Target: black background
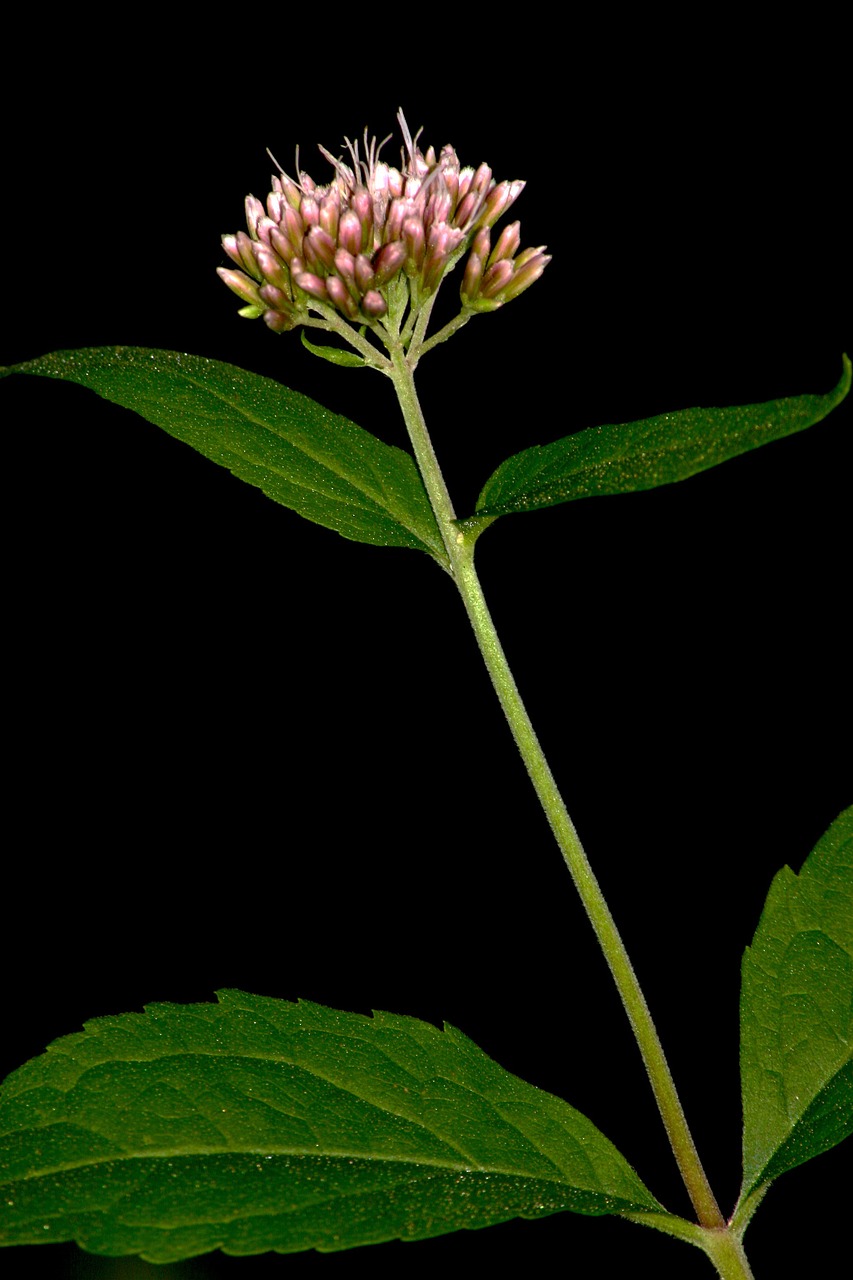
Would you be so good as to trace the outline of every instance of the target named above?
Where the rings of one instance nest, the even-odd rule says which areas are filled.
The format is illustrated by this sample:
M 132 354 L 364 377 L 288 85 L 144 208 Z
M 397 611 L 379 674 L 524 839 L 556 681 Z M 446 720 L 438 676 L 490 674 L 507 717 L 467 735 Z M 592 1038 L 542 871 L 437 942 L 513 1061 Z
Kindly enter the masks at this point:
M 16 377 L 0 387 L 14 521 L 8 544 L 7 736 L 12 755 L 3 947 L 2 1075 L 87 1019 L 160 1000 L 207 1001 L 223 985 L 354 1009 L 385 1008 L 459 1026 L 508 1069 L 574 1103 L 605 1130 L 667 1206 L 688 1213 L 618 1001 L 497 708 L 451 585 L 424 555 L 351 543 L 284 510 L 149 425 L 75 387 Z M 123 38 L 96 23 L 53 30 L 26 87 L 9 95 L 3 221 L 5 365 L 62 347 L 133 344 L 206 354 L 284 381 L 399 445 L 405 442 L 390 384 L 315 360 L 298 340 L 238 319 L 235 300 L 216 279 L 220 233 L 240 229 L 245 191 L 267 193 L 271 149 L 290 172 L 295 144 L 317 181 L 327 174 L 314 142 L 339 150 L 344 134 L 391 132 L 398 104 L 429 141 L 529 184 L 515 208 L 525 245 L 547 243 L 555 259 L 533 290 L 496 315 L 478 319 L 420 366 L 421 399 L 459 513 L 471 511 L 482 482 L 507 454 L 576 429 L 694 405 L 748 402 L 832 388 L 853 342 L 838 69 L 830 30 L 780 31 L 749 45 L 735 28 L 574 30 L 566 41 L 474 29 L 404 36 L 392 20 L 368 38 L 316 29 L 295 41 L 285 11 L 198 33 L 151 21 Z M 726 1211 L 738 1191 L 737 997 L 739 961 L 777 867 L 800 862 L 851 796 L 848 626 L 851 402 L 813 429 L 675 487 L 505 519 L 483 536 L 477 563 L 523 693 L 645 986 L 713 1184 Z M 558 1255 L 571 1275 L 710 1277 L 701 1254 L 624 1222 L 562 1216 L 340 1255 L 201 1259 L 164 1269 L 51 1247 L 51 1277 L 264 1280 L 269 1276 L 416 1275 L 501 1263 L 510 1271 Z M 756 1277 L 815 1274 L 832 1254 L 835 1179 L 850 1173 L 844 1148 L 779 1181 L 746 1236 Z M 31 1274 L 31 1251 L 6 1253 L 10 1276 Z

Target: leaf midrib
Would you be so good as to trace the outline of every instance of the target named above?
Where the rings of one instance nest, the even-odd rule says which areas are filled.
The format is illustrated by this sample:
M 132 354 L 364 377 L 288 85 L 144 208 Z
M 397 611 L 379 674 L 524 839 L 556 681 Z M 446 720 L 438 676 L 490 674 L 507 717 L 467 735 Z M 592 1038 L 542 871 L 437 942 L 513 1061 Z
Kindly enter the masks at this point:
M 190 1058 L 201 1058 L 237 1064 L 263 1062 L 292 1067 L 387 1116 L 401 1121 L 423 1131 L 465 1157 L 465 1152 L 446 1135 L 431 1128 L 421 1119 L 393 1109 L 385 1103 L 374 1100 L 337 1080 L 289 1059 L 270 1054 L 253 1053 L 248 1055 L 214 1053 L 206 1049 L 150 1057 L 122 1057 L 117 1063 L 144 1065 L 179 1063 Z M 491 1111 L 538 1154 L 555 1172 L 555 1178 L 487 1166 L 476 1166 L 485 1171 L 521 1177 L 539 1177 L 565 1185 L 563 1172 L 549 1154 L 532 1138 L 519 1129 L 492 1099 L 463 1083 L 448 1076 L 437 1073 L 432 1079 L 445 1081 L 488 1106 Z M 118 1064 L 106 1059 L 82 1068 L 73 1085 L 61 1092 L 66 1096 L 79 1085 L 90 1071 Z M 405 1164 L 411 1157 L 394 1157 L 352 1152 L 342 1154 L 340 1158 L 354 1158 L 370 1161 L 377 1159 L 399 1160 Z M 598 1181 L 595 1168 L 583 1151 L 579 1140 L 569 1134 L 569 1140 L 577 1156 L 583 1156 L 591 1177 Z M 254 1152 L 255 1148 L 231 1147 L 215 1151 L 179 1153 L 189 1156 L 200 1154 L 236 1154 Z M 292 1114 L 264 1099 L 246 1094 L 247 1100 L 283 1115 Z M 325 1156 L 330 1153 L 295 1149 L 291 1151 L 283 1149 L 278 1154 Z M 105 1157 L 101 1160 L 84 1161 L 80 1167 L 86 1167 L 91 1163 L 109 1162 L 113 1159 L 125 1159 L 144 1158 L 135 1154 L 128 1156 Z M 87 1125 L 67 1119 L 60 1122 L 90 1132 L 98 1132 Z M 215 1119 L 198 1110 L 196 1114 L 208 1124 L 215 1126 Z M 33 1132 L 50 1129 L 55 1122 L 51 1121 L 45 1124 L 32 1126 Z M 455 1168 L 452 1164 L 435 1162 L 435 1167 Z M 383 1053 L 384 1058 L 396 1066 L 393 1058 Z M 432 1164 L 427 1157 L 417 1163 Z M 75 1165 L 61 1165 L 60 1169 L 78 1167 Z M 171 1087 L 175 1087 L 170 1081 L 162 1081 Z
M 517 1169 L 481 1164 L 445 1162 L 427 1157 L 417 1159 L 384 1153 L 366 1155 L 363 1151 L 333 1150 L 314 1151 L 299 1148 L 235 1147 L 208 1147 L 189 1150 L 158 1149 L 123 1154 L 105 1155 L 83 1160 L 65 1162 L 12 1178 L 0 1183 L 1 1187 L 8 1187 L 75 1170 L 113 1164 L 165 1160 L 171 1161 L 190 1160 L 213 1156 L 278 1157 L 290 1157 L 301 1159 L 359 1161 L 364 1164 L 380 1163 L 394 1165 L 409 1166 L 413 1169 L 428 1168 L 455 1173 L 489 1176 L 499 1175 L 530 1181 L 548 1182 L 565 1187 L 569 1185 L 561 1177 L 521 1172 Z

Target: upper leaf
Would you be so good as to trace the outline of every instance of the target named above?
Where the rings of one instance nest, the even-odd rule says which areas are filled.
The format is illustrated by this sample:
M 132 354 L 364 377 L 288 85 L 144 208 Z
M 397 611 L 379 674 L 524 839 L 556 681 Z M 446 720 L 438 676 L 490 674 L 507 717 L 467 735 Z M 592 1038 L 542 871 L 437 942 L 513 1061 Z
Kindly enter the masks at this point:
M 2 375 L 15 372 L 41 375 L 77 382 L 149 420 L 292 510 L 353 540 L 374 544 L 413 547 L 429 553 L 445 566 L 447 557 L 424 487 L 410 454 L 384 443 L 349 420 L 323 408 L 318 403 L 274 381 L 221 362 L 185 354 L 131 347 L 114 347 L 58 352 L 2 370 Z
M 0 1244 L 76 1240 L 93 1253 L 139 1253 L 149 1261 L 168 1262 L 217 1248 L 235 1254 L 315 1248 L 326 1251 L 395 1238 L 418 1239 L 522 1216 L 534 1218 L 565 1210 L 595 1215 L 629 1210 L 663 1212 L 625 1160 L 593 1124 L 567 1104 L 505 1072 L 460 1032 L 385 1013 L 369 1017 L 222 990 L 218 1004 L 150 1005 L 145 1012 L 91 1020 L 82 1033 L 64 1037 L 10 1076 L 0 1090 Z
M 808 395 L 731 408 L 695 408 L 625 424 L 589 428 L 545 446 L 535 446 L 510 457 L 493 473 L 480 494 L 475 515 L 459 523 L 475 531 L 485 527 L 500 515 L 535 510 L 585 497 L 644 490 L 679 481 L 759 446 L 811 426 L 826 416 L 848 393 L 851 383 L 851 361 L 844 355 L 842 377 L 834 390 L 825 395 Z
M 810 854 L 798 876 L 785 866 L 774 879 L 752 945 L 745 952 L 742 969 L 741 1020 L 741 1065 L 744 1119 L 744 1179 L 742 1201 L 761 1184 L 827 1150 L 853 1132 L 853 806 L 842 813 Z

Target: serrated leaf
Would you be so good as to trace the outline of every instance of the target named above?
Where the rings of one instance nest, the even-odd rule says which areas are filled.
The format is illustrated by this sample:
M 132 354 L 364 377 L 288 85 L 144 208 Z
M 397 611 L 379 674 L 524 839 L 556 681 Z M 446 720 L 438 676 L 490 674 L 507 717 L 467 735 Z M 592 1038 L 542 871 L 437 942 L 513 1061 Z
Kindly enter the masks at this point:
M 586 497 L 640 491 L 679 481 L 752 449 L 804 429 L 820 421 L 847 395 L 851 384 L 851 361 L 844 355 L 842 377 L 834 390 L 825 395 L 808 395 L 731 408 L 695 408 L 625 424 L 592 427 L 544 446 L 534 446 L 507 459 L 489 478 L 478 499 L 476 514 L 459 524 L 476 531 L 501 515 L 535 510 Z
M 785 866 L 774 879 L 752 944 L 745 952 L 742 969 L 741 1018 L 741 1068 L 744 1117 L 744 1177 L 742 1202 L 761 1184 L 831 1148 L 853 1132 L 853 810 L 843 812 L 810 854 L 798 876 Z
M 297 513 L 350 539 L 377 545 L 412 547 L 427 552 L 446 566 L 446 554 L 423 484 L 410 454 L 384 443 L 345 418 L 277 382 L 221 362 L 185 354 L 140 348 L 113 347 L 57 352 L 1 371 L 3 375 L 16 372 L 52 377 L 82 384 L 106 399 L 132 410 Z
M 396 1238 L 419 1239 L 523 1216 L 533 1218 L 565 1210 L 595 1215 L 625 1211 L 663 1211 L 627 1163 L 592 1123 L 567 1104 L 507 1073 L 460 1032 L 385 1013 L 367 1016 L 222 990 L 218 1004 L 150 1005 L 145 1013 L 95 1019 L 13 1073 L 0 1089 L 0 1243 L 14 1244 L 75 1240 L 93 1253 L 138 1253 L 150 1261 L 168 1262 L 218 1248 L 233 1254 L 316 1249 L 327 1251 Z

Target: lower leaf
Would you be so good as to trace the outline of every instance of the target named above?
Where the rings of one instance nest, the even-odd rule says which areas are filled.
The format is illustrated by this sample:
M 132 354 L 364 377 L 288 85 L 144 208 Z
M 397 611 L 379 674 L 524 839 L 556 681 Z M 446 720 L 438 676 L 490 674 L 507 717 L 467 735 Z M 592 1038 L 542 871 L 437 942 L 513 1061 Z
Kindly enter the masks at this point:
M 155 1262 L 174 1261 L 218 1248 L 234 1255 L 313 1248 L 328 1251 L 397 1238 L 411 1240 L 490 1225 L 515 1216 L 533 1218 L 567 1210 L 588 1214 L 664 1211 L 617 1150 L 580 1112 L 504 1071 L 460 1032 L 383 1012 L 370 1017 L 223 990 L 218 1004 L 149 1006 L 144 1013 L 92 1020 L 82 1033 L 65 1037 L 9 1077 L 0 1092 L 0 1244 L 76 1240 L 90 1251 L 107 1254 L 135 1253 Z

